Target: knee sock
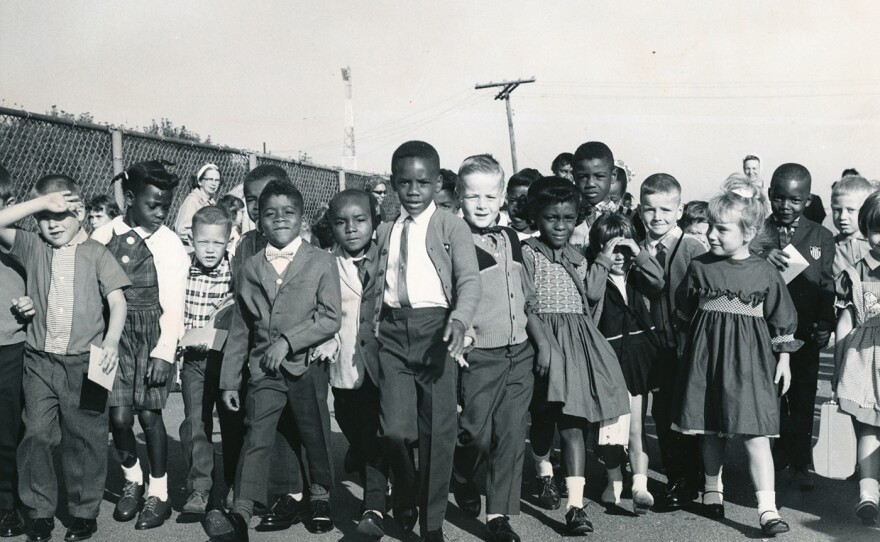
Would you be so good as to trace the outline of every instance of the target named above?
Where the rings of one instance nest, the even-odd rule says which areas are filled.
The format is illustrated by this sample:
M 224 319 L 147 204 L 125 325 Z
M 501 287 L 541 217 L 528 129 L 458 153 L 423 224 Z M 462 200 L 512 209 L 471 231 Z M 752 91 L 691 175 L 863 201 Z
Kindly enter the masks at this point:
M 536 472 L 539 477 L 553 476 L 553 470 L 552 463 L 549 461 L 550 453 L 548 450 L 548 453 L 542 456 L 540 456 L 533 454 L 533 458 L 535 463 L 535 468 Z
M 759 521 L 763 524 L 772 519 L 776 519 L 780 517 L 776 508 L 775 495 L 775 491 L 757 491 L 756 494 L 758 502 Z
M 859 486 L 860 490 L 859 497 L 860 502 L 868 500 L 877 504 L 880 499 L 880 484 L 877 479 L 871 478 L 864 478 L 859 481 Z
M 135 464 L 131 467 L 126 467 L 123 463 L 122 468 L 124 475 L 125 480 L 131 482 L 137 483 L 139 485 L 143 485 L 143 475 L 139 461 L 140 460 L 135 459 Z
M 705 475 L 705 482 L 703 500 L 703 504 L 723 504 L 723 486 L 721 478 L 721 471 L 718 472 L 720 473 L 716 476 Z
M 632 489 L 633 493 L 638 491 L 647 492 L 647 476 L 642 474 L 634 474 L 632 481 Z
M 567 508 L 583 508 L 583 492 L 585 484 L 585 477 L 573 476 L 575 477 L 565 477 L 566 485 L 568 492 Z
M 607 469 L 608 484 L 601 497 L 602 502 L 613 504 L 620 503 L 623 486 L 623 479 L 620 467 L 616 467 L 611 469 Z
M 156 478 L 152 476 L 149 477 L 148 497 L 157 497 L 162 501 L 168 501 L 167 474 L 166 475 Z
M 254 501 L 242 498 L 236 498 L 234 504 L 232 512 L 239 515 L 244 519 L 246 523 L 249 523 L 253 515 L 253 511 Z

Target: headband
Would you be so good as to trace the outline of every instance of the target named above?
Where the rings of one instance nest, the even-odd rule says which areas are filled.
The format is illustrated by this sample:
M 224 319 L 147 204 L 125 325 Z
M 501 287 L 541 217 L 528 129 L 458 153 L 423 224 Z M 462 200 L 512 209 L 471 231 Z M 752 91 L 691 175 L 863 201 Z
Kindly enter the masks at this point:
M 201 180 L 202 175 L 208 170 L 211 169 L 217 170 L 219 173 L 219 167 L 212 163 L 208 163 L 204 165 L 198 170 L 198 171 L 196 175 L 196 180 Z

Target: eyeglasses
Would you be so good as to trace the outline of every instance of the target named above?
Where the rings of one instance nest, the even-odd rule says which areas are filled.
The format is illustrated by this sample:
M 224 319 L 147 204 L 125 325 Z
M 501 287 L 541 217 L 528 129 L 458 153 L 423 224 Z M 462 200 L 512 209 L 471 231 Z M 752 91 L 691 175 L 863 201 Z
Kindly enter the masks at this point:
M 385 195 L 387 191 L 385 190 L 373 190 L 372 193 L 376 195 Z

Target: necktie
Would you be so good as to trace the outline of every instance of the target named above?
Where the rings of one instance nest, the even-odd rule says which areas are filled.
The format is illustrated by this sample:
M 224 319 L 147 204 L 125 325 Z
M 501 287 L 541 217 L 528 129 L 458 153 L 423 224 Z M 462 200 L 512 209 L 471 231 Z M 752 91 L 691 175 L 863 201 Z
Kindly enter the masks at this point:
M 362 258 L 354 262 L 357 269 L 358 277 L 362 287 L 365 287 L 368 279 L 368 275 L 366 267 L 366 259 Z
M 403 228 L 400 239 L 400 249 L 398 267 L 398 298 L 402 308 L 411 308 L 408 292 L 406 275 L 408 264 L 408 236 L 410 225 L 414 219 L 410 216 L 407 216 L 404 221 Z
M 655 258 L 665 273 L 666 251 L 665 246 L 661 243 L 656 244 L 656 253 Z

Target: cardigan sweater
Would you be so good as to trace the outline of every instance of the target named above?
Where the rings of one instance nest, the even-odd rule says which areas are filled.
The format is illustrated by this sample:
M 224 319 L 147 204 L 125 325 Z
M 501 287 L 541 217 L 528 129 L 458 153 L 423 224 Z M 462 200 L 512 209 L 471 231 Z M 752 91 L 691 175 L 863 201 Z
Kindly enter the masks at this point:
M 473 323 L 475 348 L 496 348 L 521 344 L 529 338 L 526 332 L 527 317 L 525 311 L 526 303 L 523 282 L 522 250 L 516 231 L 510 228 L 501 228 L 500 231 L 482 234 L 473 233 L 482 286 L 482 297 Z M 491 249 L 494 241 L 495 249 Z

